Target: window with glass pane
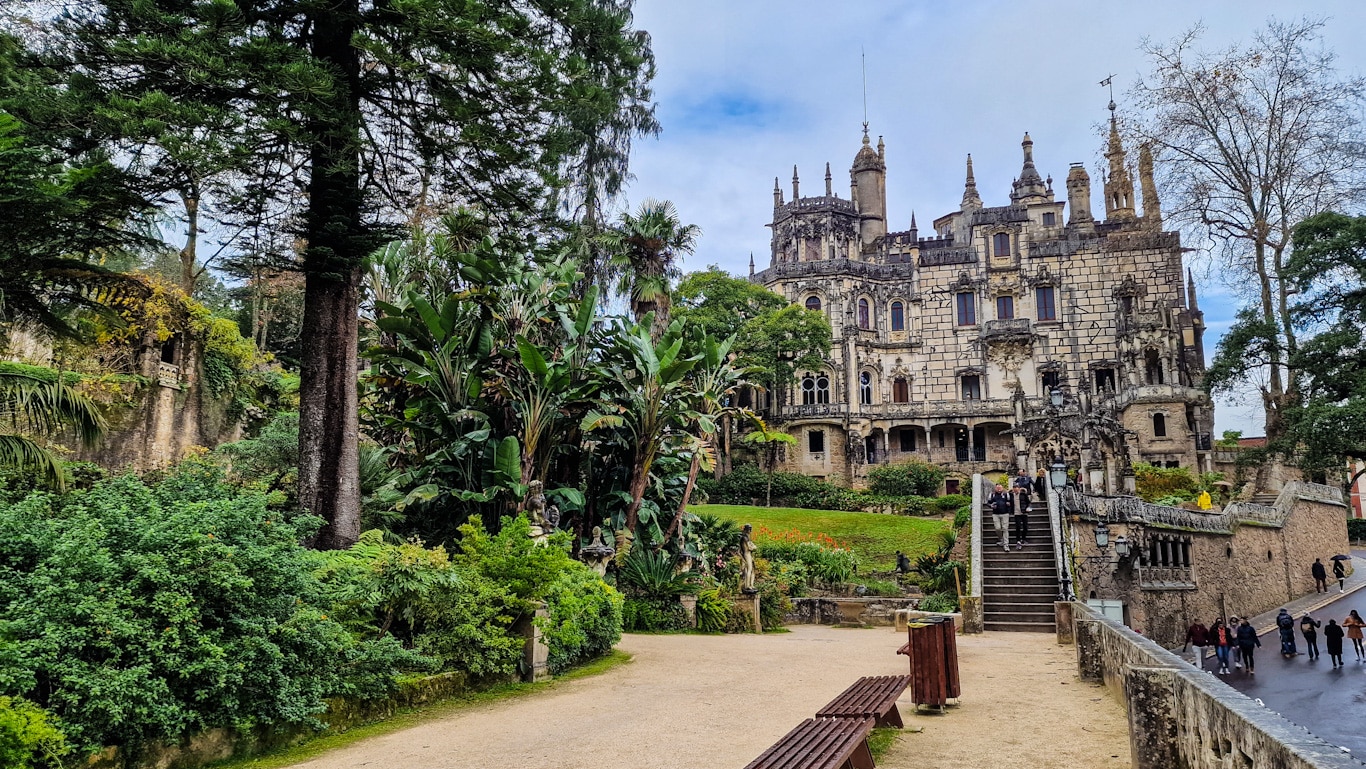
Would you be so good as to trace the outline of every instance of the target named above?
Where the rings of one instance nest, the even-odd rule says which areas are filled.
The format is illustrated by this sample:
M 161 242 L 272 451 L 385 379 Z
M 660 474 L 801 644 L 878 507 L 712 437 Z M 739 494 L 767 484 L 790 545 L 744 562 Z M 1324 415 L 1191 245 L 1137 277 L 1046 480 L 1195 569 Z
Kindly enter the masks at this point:
M 961 377 L 962 389 L 962 396 L 964 400 L 981 400 L 980 376 L 975 375 Z
M 825 438 L 824 431 L 818 430 L 813 430 L 808 433 L 809 452 L 814 453 L 819 453 L 825 451 Z
M 993 249 L 995 257 L 1008 257 L 1010 254 L 1010 235 L 1007 233 L 999 233 L 994 236 L 993 241 L 994 245 Z
M 821 301 L 819 297 L 815 296 L 809 296 L 804 303 L 807 310 L 819 311 L 821 308 Z
M 860 329 L 870 329 L 870 310 L 868 301 L 865 299 L 860 299 L 858 305 L 858 324 Z
M 893 302 L 891 306 L 891 331 L 904 331 L 904 308 L 902 302 Z
M 997 320 L 1006 320 L 1013 319 L 1014 315 L 1013 302 L 1013 297 L 1009 296 L 998 296 L 996 302 Z
M 1165 437 L 1167 433 L 1165 414 L 1154 414 L 1152 418 L 1153 426 L 1153 433 L 1155 437 Z
M 897 403 L 907 403 L 909 400 L 908 384 L 905 378 L 898 377 L 893 384 L 893 400 Z
M 1055 226 L 1056 222 L 1056 214 L 1052 212 L 1045 212 L 1042 216 L 1042 222 L 1044 226 Z
M 957 325 L 963 326 L 976 325 L 975 308 L 975 298 L 973 294 L 969 293 L 960 293 L 956 295 L 957 315 Z
M 1044 286 L 1036 288 L 1036 299 L 1037 319 L 1042 322 L 1056 320 L 1056 315 L 1054 289 L 1052 286 Z
M 828 404 L 830 401 L 830 379 L 826 376 L 821 376 L 816 379 L 815 390 L 816 388 L 816 402 L 820 404 Z
M 808 375 L 802 379 L 801 385 L 802 401 L 803 405 L 811 405 L 815 403 L 815 399 L 816 385 L 815 378 Z
M 860 391 L 860 403 L 864 405 L 870 405 L 872 402 L 872 397 L 871 376 L 869 372 L 861 372 L 859 377 Z

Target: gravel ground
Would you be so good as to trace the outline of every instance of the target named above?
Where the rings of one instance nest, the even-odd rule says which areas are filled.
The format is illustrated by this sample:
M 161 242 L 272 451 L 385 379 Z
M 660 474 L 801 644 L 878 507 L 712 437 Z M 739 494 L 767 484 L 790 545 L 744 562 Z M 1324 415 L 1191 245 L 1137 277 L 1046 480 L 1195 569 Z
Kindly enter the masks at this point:
M 905 673 L 907 661 L 893 653 L 905 638 L 885 628 L 862 630 L 796 625 L 791 632 L 758 636 L 626 635 L 619 647 L 634 656 L 633 662 L 599 676 L 571 682 L 541 694 L 474 706 L 404 731 L 368 739 L 295 766 L 313 769 L 444 769 L 466 767 L 523 769 L 741 767 L 861 676 Z M 909 727 L 924 731 L 904 733 L 878 766 L 890 769 L 1084 767 L 1129 766 L 1127 727 L 1121 707 L 1103 689 L 1077 680 L 1073 647 L 1058 647 L 1050 635 L 997 633 L 959 639 L 964 697 L 945 714 L 912 715 L 905 695 L 901 709 Z

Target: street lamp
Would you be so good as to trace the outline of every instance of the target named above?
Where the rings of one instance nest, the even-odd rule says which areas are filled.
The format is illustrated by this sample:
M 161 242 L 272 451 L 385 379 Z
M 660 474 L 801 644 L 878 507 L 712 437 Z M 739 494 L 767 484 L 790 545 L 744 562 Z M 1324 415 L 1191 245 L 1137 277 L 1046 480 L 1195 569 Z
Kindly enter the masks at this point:
M 1131 543 L 1125 536 L 1121 535 L 1116 538 L 1114 544 L 1116 556 L 1121 560 L 1127 559 L 1131 554 Z
M 1067 467 L 1061 456 L 1057 456 L 1050 467 L 1050 481 L 1053 488 L 1059 490 L 1063 489 L 1067 483 Z
M 1063 393 L 1060 387 L 1053 387 L 1050 391 L 1050 402 L 1053 407 L 1060 408 L 1063 404 Z
M 1109 531 L 1108 527 L 1104 521 L 1099 521 L 1096 526 L 1094 533 L 1097 547 L 1103 551 L 1109 544 Z

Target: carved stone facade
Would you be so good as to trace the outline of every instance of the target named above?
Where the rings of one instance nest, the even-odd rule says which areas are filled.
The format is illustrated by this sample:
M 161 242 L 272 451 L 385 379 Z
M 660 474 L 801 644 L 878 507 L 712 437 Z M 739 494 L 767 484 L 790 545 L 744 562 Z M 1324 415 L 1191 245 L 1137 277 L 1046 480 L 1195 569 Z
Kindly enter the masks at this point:
M 921 237 L 913 213 L 906 231 L 886 232 L 885 147 L 880 137 L 874 149 L 866 132 L 851 169 L 850 200 L 834 195 L 827 166 L 825 195 L 801 198 L 795 168 L 790 202 L 775 182 L 770 266 L 750 277 L 799 305 L 828 314 L 834 334 L 831 356 L 822 370 L 798 372 L 795 382 L 770 394 L 767 414 L 799 439 L 784 461 L 787 469 L 859 486 L 871 465 L 913 457 L 945 466 L 955 480 L 980 472 L 1044 466 L 1059 452 L 1081 473 L 1082 483 L 1098 491 L 1122 491 L 1134 461 L 1209 471 L 1213 406 L 1199 386 L 1204 369 L 1202 314 L 1183 264 L 1179 233 L 1163 231 L 1150 161 L 1138 164 L 1145 209 L 1135 214 L 1133 183 L 1117 132 L 1109 141 L 1104 222 L 1092 219 L 1090 179 L 1081 164 L 1073 164 L 1067 176 L 1067 202 L 1055 198 L 1051 177 L 1041 178 L 1033 162 L 1033 140 L 1025 134 L 1023 167 L 1005 206 L 985 207 L 976 187 L 970 155 L 961 209 L 934 220 L 932 236 Z M 1049 403 L 1054 388 L 1064 397 L 1061 407 Z

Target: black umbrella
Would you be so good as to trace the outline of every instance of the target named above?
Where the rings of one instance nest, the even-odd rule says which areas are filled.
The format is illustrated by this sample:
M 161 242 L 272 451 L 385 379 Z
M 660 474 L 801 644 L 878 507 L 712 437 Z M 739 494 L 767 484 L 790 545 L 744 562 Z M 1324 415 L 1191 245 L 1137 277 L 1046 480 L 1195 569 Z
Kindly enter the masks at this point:
M 1340 554 L 1332 556 L 1330 560 L 1336 561 L 1347 560 L 1351 560 L 1351 556 Z

